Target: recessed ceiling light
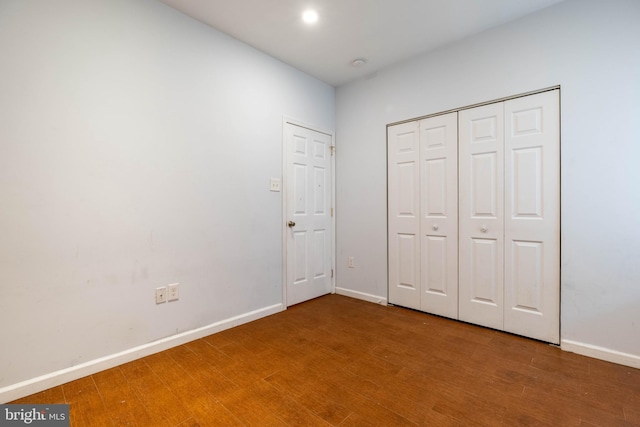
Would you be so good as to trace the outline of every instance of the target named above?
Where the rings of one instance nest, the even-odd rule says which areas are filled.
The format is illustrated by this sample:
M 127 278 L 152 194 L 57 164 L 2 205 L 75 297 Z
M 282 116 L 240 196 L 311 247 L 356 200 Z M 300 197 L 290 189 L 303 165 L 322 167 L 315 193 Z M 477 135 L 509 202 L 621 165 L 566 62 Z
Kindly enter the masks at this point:
M 366 63 L 367 62 L 366 59 L 362 58 L 356 58 L 358 59 L 354 59 L 351 63 L 352 67 L 357 68 L 363 67 Z
M 308 24 L 312 24 L 318 21 L 318 13 L 314 10 L 307 10 L 303 13 L 302 17 L 304 22 Z

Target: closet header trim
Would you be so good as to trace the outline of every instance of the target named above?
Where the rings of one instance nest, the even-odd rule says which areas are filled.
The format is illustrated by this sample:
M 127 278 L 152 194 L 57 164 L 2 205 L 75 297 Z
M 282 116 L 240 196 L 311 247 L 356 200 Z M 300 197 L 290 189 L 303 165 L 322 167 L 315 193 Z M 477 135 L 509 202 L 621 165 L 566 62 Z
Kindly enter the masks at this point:
M 546 88 L 528 92 L 483 102 L 444 111 L 427 115 L 417 117 L 387 124 L 387 128 L 393 126 L 406 123 L 438 116 L 460 111 L 505 101 L 541 93 L 560 89 L 560 85 L 557 85 Z

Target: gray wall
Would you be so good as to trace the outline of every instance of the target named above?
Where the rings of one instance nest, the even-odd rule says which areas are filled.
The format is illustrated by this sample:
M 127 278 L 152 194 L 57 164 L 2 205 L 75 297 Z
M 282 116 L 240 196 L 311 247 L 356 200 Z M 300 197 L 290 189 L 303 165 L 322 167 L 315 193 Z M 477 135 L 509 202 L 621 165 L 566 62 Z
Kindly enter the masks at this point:
M 273 305 L 282 304 L 282 270 L 281 193 L 269 192 L 269 178 L 282 176 L 282 115 L 334 130 L 335 89 L 153 0 L 11 0 L 0 2 L 0 316 L 0 390 L 12 385 Z M 180 301 L 155 306 L 154 288 L 176 282 L 181 283 Z
M 570 0 L 506 25 L 485 32 L 337 89 L 336 106 L 338 151 L 337 158 L 337 291 L 375 301 L 387 299 L 386 177 L 386 124 L 561 84 L 562 206 L 561 338 L 564 344 L 576 344 L 612 353 L 622 352 L 640 362 L 640 224 L 640 104 L 640 3 L 636 0 Z M 355 257 L 356 269 L 347 268 L 348 256 Z

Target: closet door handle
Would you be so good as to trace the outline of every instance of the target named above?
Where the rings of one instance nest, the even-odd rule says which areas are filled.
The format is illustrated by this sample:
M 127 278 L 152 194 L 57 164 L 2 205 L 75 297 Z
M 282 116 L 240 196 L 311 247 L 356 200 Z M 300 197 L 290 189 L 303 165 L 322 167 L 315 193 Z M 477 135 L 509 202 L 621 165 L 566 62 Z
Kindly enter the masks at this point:
M 293 221 L 289 221 L 288 223 L 288 227 L 293 227 L 297 224 Z
M 439 226 L 436 224 L 435 223 L 432 227 L 432 228 L 434 231 L 438 231 L 439 230 Z
M 483 225 L 480 230 L 482 233 L 486 233 L 488 231 L 488 227 L 487 225 Z

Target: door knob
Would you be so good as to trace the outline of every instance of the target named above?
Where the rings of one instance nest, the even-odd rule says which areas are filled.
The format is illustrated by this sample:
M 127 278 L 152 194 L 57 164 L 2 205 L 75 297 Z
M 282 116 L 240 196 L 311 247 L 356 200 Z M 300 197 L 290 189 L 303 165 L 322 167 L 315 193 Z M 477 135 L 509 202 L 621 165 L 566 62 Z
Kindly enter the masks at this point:
M 434 224 L 432 227 L 432 228 L 434 231 L 438 231 L 439 227 L 437 224 Z
M 288 224 L 289 227 L 293 227 L 297 224 L 293 221 L 289 221 Z
M 485 233 L 489 230 L 488 229 L 487 225 L 483 225 L 480 230 L 481 230 L 481 232 Z

